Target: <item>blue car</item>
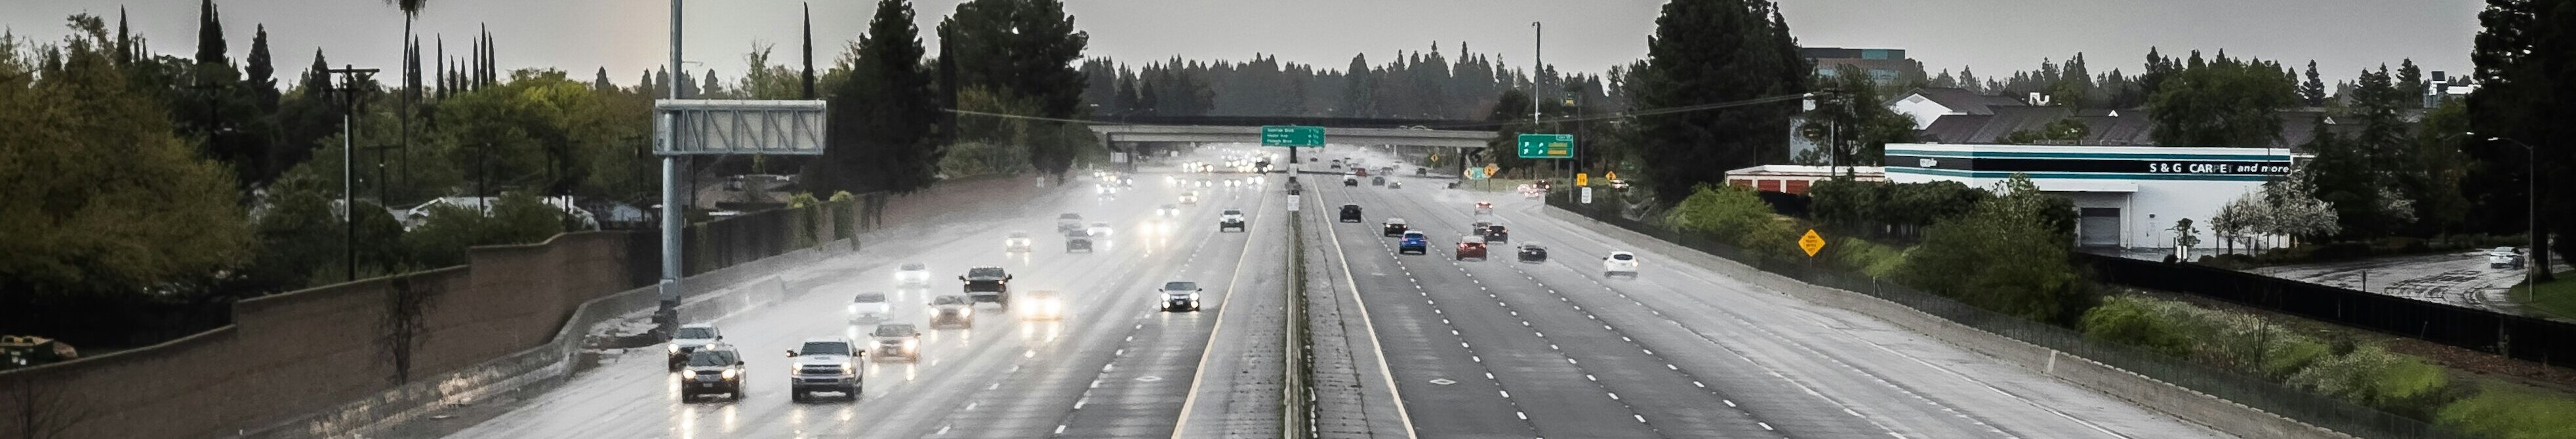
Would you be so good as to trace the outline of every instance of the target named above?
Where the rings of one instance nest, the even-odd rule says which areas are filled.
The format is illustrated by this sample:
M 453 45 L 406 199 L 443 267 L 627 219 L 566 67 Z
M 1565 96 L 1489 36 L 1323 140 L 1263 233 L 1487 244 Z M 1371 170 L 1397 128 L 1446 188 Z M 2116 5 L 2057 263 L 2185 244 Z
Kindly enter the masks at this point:
M 1398 254 L 1413 254 L 1418 255 L 1427 254 L 1427 236 L 1421 232 L 1415 231 L 1408 231 L 1403 234 L 1398 249 Z

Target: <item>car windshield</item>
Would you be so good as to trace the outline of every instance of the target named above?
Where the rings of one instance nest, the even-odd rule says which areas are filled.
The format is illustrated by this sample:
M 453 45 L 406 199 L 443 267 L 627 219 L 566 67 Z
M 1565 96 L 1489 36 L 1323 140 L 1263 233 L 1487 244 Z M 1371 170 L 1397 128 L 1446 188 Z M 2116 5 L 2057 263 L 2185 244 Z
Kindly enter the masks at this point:
M 688 366 L 726 366 L 733 365 L 739 361 L 736 352 L 725 350 L 701 350 L 692 353 L 688 361 Z
M 1615 254 L 1611 257 L 1616 260 L 1626 261 L 1634 259 L 1633 255 L 1627 254 Z
M 978 267 L 970 269 L 967 275 L 970 279 L 999 279 L 1005 275 L 1004 269 L 997 267 Z
M 688 339 L 704 339 L 716 337 L 714 329 L 702 327 L 684 327 L 679 329 L 678 334 L 673 338 Z
M 1230 209 L 1223 211 L 1223 215 L 1240 215 L 1243 213 L 1239 210 Z
M 1090 225 L 1090 227 L 1095 228 L 1108 228 L 1109 224 L 1101 222 L 1095 222 Z
M 1077 220 L 1083 219 L 1081 215 L 1073 213 L 1066 213 L 1059 216 L 1059 219 Z
M 927 270 L 926 264 L 920 263 L 909 263 L 902 265 L 900 269 L 906 271 L 923 271 Z
M 882 303 L 886 301 L 885 295 L 881 293 L 864 293 L 856 296 L 853 302 L 860 303 Z
M 878 337 L 903 337 L 913 335 L 916 331 L 912 325 L 906 324 L 890 324 L 878 326 L 871 335 Z
M 850 355 L 852 351 L 847 343 L 835 341 L 827 342 L 805 342 L 797 352 L 802 355 Z
M 1173 281 L 1165 283 L 1162 289 L 1166 291 L 1189 291 L 1198 289 L 1195 282 L 1183 281 Z
M 951 295 L 949 296 L 942 296 L 934 298 L 932 302 L 933 305 L 952 305 L 967 304 L 972 303 L 968 297 Z

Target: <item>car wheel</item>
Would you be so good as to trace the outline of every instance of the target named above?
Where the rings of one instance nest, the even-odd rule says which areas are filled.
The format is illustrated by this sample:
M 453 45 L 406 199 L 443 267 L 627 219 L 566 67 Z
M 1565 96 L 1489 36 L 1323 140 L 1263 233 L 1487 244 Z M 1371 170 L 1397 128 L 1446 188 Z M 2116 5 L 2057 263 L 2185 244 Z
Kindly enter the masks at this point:
M 791 390 L 791 402 L 798 403 L 806 402 L 806 397 L 804 392 L 800 390 Z

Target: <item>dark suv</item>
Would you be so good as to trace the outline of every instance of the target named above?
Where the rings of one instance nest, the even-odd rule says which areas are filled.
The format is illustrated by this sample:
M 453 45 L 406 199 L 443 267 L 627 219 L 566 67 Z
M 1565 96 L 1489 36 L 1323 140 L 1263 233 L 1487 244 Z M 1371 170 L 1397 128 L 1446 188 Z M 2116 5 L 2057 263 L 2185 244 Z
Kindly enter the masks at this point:
M 1338 221 L 1342 222 L 1357 223 L 1362 222 L 1363 213 L 1361 207 L 1354 204 L 1345 204 L 1340 207 Z
M 1008 283 L 1012 278 L 1002 267 L 983 266 L 970 268 L 968 274 L 958 278 L 964 283 L 963 290 L 976 303 L 988 302 L 998 304 L 1007 311 L 1009 305 L 1009 290 Z
M 702 395 L 724 394 L 737 402 L 742 398 L 743 382 L 746 373 L 745 362 L 736 350 L 729 345 L 715 344 L 702 347 L 689 354 L 682 377 L 681 397 L 683 401 Z

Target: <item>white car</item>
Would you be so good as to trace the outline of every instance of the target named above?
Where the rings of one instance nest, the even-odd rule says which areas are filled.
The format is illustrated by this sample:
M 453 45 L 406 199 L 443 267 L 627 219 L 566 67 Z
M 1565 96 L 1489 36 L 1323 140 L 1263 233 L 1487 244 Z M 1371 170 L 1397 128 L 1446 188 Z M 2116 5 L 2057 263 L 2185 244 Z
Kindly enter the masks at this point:
M 1637 277 L 1639 264 L 1637 258 L 1633 253 L 1622 251 L 1613 251 L 1607 257 L 1603 258 L 1603 269 L 1605 277 L 1611 277 L 1624 276 L 1632 279 Z
M 1168 218 L 1177 217 L 1178 213 L 1178 209 L 1176 205 L 1170 204 L 1164 204 L 1159 207 L 1156 214 L 1160 217 Z
M 2486 254 L 2487 261 L 2491 269 L 2521 269 L 2526 266 L 2523 257 L 2516 247 L 2499 247 L 2489 250 Z
M 930 286 L 930 271 L 925 263 L 914 262 L 901 265 L 895 275 L 895 282 L 899 287 L 926 288 Z
M 1247 224 L 1243 212 L 1238 209 L 1225 209 L 1221 215 L 1219 231 L 1223 232 L 1227 229 L 1232 229 L 1236 231 L 1245 231 Z
M 1086 232 L 1092 238 L 1096 240 L 1107 239 L 1111 236 L 1113 229 L 1108 223 L 1102 222 L 1094 222 L 1089 225 Z

